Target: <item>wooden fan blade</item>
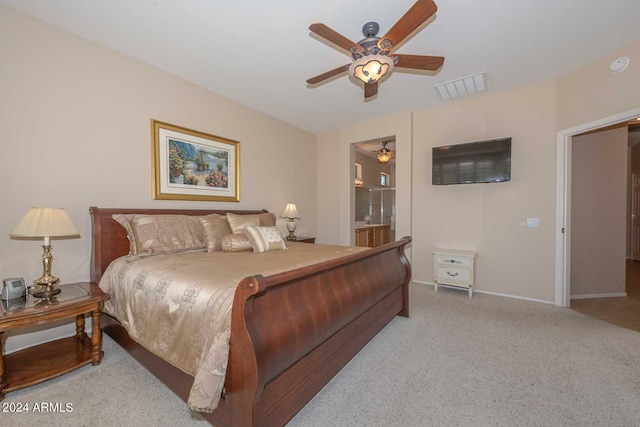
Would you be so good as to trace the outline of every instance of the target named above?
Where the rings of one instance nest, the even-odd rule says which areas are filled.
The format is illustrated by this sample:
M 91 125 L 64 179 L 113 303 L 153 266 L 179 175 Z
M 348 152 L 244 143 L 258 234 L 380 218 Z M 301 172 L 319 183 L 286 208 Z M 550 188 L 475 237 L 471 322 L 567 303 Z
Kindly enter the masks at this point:
M 333 30 L 327 26 L 321 23 L 317 23 L 310 25 L 309 30 L 328 41 L 338 46 L 350 53 L 350 48 L 355 47 L 361 50 L 362 48 L 354 42 L 350 40 Z
M 375 96 L 378 92 L 378 83 L 377 81 L 373 83 L 365 83 L 364 88 L 364 95 L 365 99 Z
M 403 16 L 385 35 L 382 40 L 387 39 L 391 40 L 393 44 L 392 52 L 402 41 L 437 12 L 437 7 L 433 0 L 418 0 Z
M 406 55 L 408 54 L 394 54 L 394 56 L 398 58 L 398 62 L 395 64 L 395 68 L 406 68 L 433 71 L 437 70 L 443 66 L 445 58 L 440 56 Z
M 309 84 L 316 84 L 339 74 L 346 71 L 348 68 L 350 64 L 347 64 L 326 72 L 322 74 L 309 79 L 306 82 Z

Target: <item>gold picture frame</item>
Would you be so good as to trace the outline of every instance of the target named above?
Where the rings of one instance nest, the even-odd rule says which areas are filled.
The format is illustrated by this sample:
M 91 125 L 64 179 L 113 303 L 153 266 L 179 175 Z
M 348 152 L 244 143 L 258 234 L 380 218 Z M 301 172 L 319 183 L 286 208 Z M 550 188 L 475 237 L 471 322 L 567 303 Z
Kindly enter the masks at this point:
M 240 142 L 158 121 L 151 119 L 152 143 L 153 199 L 167 200 L 216 201 L 239 202 Z

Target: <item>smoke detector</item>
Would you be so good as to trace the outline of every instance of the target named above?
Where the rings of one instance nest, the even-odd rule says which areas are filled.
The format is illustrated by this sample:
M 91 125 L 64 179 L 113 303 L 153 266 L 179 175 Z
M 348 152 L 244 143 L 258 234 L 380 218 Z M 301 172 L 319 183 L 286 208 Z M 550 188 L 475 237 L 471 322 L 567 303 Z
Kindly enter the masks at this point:
M 628 66 L 631 60 L 627 57 L 620 57 L 611 63 L 609 67 L 611 73 L 619 73 L 625 70 Z

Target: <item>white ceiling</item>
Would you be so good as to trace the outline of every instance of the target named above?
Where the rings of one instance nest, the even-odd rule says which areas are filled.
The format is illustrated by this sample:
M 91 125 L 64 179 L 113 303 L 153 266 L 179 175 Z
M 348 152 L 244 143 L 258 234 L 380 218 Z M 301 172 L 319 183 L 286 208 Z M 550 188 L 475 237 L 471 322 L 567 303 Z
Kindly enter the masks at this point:
M 361 27 L 368 21 L 379 22 L 381 36 L 413 5 L 414 0 L 226 0 L 0 0 L 4 4 L 157 67 L 266 114 L 315 133 L 320 133 L 372 117 L 401 111 L 426 109 L 442 103 L 432 85 L 479 72 L 486 72 L 489 92 L 501 91 L 562 75 L 631 41 L 640 39 L 640 0 L 436 0 L 439 9 L 434 20 L 398 49 L 397 53 L 446 56 L 445 64 L 436 76 L 395 72 L 381 84 L 377 98 L 364 102 L 362 86 L 344 76 L 314 88 L 306 87 L 306 79 L 350 62 L 350 58 L 312 36 L 308 29 L 311 23 L 323 23 L 355 42 L 362 38 Z

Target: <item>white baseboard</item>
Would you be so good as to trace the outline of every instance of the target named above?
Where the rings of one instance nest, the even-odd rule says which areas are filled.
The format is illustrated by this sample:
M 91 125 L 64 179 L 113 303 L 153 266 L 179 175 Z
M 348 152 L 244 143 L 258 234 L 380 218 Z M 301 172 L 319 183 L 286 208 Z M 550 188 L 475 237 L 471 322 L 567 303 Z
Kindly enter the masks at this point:
M 571 295 L 570 299 L 581 299 L 600 298 L 621 297 L 626 297 L 628 293 L 624 292 L 621 292 L 617 293 L 613 293 L 593 294 L 575 295 Z
M 489 291 L 479 290 L 474 288 L 472 293 L 478 293 L 509 298 L 522 300 L 541 303 L 555 305 L 554 301 L 550 301 L 531 298 L 518 296 L 517 295 L 498 293 Z M 429 282 L 414 280 L 411 282 L 433 286 L 435 285 L 431 282 Z M 438 286 L 448 287 L 449 286 L 443 285 Z
M 430 282 L 421 281 L 415 280 L 411 280 L 411 283 L 423 284 L 424 285 L 434 286 L 434 283 Z

